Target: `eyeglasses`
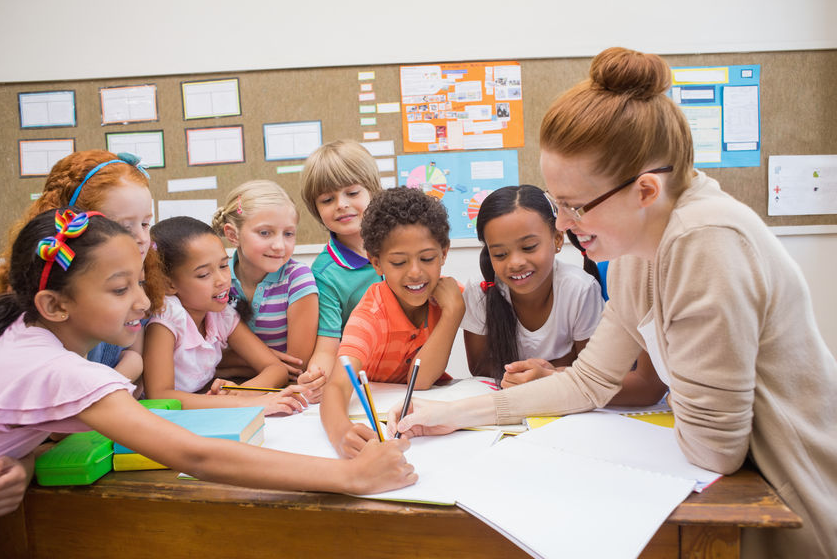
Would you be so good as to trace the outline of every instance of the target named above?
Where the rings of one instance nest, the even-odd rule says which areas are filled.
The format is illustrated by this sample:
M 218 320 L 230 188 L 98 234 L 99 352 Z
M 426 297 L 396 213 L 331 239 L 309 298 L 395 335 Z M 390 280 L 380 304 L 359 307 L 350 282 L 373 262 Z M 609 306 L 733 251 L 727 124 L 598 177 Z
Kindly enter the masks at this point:
M 547 198 L 552 206 L 556 219 L 561 212 L 566 217 L 573 220 L 579 220 L 584 215 L 616 193 L 632 184 L 641 176 L 648 173 L 665 173 L 673 171 L 673 166 L 667 166 L 665 167 L 657 168 L 643 172 L 631 178 L 584 205 L 572 207 L 565 203 L 556 201 L 549 192 L 545 192 Z

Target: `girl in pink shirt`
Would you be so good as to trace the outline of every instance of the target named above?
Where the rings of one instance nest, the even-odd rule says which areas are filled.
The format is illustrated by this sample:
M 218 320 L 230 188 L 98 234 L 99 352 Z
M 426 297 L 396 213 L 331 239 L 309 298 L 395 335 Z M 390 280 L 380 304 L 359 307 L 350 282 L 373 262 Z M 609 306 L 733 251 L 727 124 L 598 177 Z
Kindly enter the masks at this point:
M 276 388 L 288 383 L 288 368 L 240 319 L 236 311 L 229 303 L 231 282 L 228 256 L 222 242 L 209 225 L 188 216 L 179 216 L 161 221 L 152 227 L 151 236 L 156 244 L 167 280 L 168 295 L 165 300 L 165 309 L 152 317 L 147 329 L 144 351 L 144 377 L 147 396 L 151 398 L 174 398 L 181 401 L 184 408 L 241 407 L 256 405 L 255 400 L 264 397 L 262 392 L 221 390 L 221 386 L 235 384 L 215 377 L 217 366 L 227 345 L 245 360 L 248 366 L 258 373 L 241 386 Z M 267 409 L 266 413 L 294 413 L 308 404 L 300 393 L 306 385 L 298 385 L 286 390 L 283 398 L 273 401 L 278 405 Z
M 13 245 L 10 263 L 10 291 L 0 296 L 0 438 L 0 515 L 15 509 L 32 474 L 31 452 L 53 432 L 74 432 L 94 429 L 158 462 L 208 480 L 255 487 L 363 493 L 378 492 L 413 483 L 416 478 L 401 452 L 410 445 L 406 440 L 370 443 L 355 460 L 341 461 L 288 454 L 226 440 L 200 437 L 151 413 L 131 397 L 132 382 L 109 367 L 84 359 L 89 350 L 102 341 L 128 347 L 136 338 L 150 303 L 141 284 L 142 258 L 139 249 L 127 230 L 96 212 L 78 213 L 65 209 L 41 213 L 23 227 Z M 268 395 L 248 400 L 275 410 L 283 397 Z

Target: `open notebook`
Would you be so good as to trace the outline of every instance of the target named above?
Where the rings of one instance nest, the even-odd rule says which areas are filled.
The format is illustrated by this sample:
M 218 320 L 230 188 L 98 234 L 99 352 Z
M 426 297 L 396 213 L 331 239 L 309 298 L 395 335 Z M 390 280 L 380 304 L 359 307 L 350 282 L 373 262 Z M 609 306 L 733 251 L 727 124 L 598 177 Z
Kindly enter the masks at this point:
M 455 487 L 448 482 L 454 472 L 461 471 L 473 455 L 490 447 L 502 434 L 497 431 L 458 431 L 449 435 L 434 437 L 420 437 L 411 440 L 411 446 L 405 453 L 405 457 L 414 467 L 419 479 L 415 485 L 384 493 L 361 496 L 371 498 L 448 505 L 455 505 Z M 329 441 L 318 416 L 298 414 L 284 418 L 267 418 L 265 424 L 265 438 L 263 446 L 271 449 L 329 458 L 339 458 Z

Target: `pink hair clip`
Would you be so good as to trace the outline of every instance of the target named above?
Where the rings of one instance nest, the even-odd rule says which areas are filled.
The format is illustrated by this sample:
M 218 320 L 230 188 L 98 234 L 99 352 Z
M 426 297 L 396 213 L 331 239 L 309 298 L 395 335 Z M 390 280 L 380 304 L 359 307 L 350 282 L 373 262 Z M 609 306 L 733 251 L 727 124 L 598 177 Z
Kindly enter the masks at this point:
M 242 201 L 241 195 L 239 195 L 237 199 L 237 210 L 236 210 L 239 215 L 243 214 Z

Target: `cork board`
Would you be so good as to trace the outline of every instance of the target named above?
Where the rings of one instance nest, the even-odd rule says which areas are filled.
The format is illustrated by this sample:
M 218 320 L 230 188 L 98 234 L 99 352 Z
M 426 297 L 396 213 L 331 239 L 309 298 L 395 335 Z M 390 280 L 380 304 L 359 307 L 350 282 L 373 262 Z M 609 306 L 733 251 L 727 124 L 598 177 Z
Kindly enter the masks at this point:
M 300 173 L 276 174 L 279 166 L 300 164 L 304 161 L 265 161 L 263 127 L 266 123 L 321 121 L 323 142 L 344 138 L 363 141 L 363 132 L 379 132 L 381 140 L 393 140 L 397 155 L 404 155 L 400 113 L 359 114 L 360 83 L 371 83 L 377 103 L 400 101 L 399 65 L 384 65 L 171 76 L 56 82 L 0 84 L 0 178 L 0 203 L 6 210 L 0 217 L 0 231 L 4 232 L 30 202 L 30 195 L 41 191 L 44 177 L 20 177 L 18 141 L 73 137 L 76 149 L 106 149 L 105 133 L 163 130 L 166 167 L 149 169 L 154 200 L 223 199 L 228 190 L 247 179 L 268 178 L 282 185 L 297 203 L 302 217 L 298 234 L 299 244 L 320 243 L 326 239 L 325 230 L 308 214 L 300 197 Z M 837 50 L 665 56 L 670 66 L 761 64 L 761 119 L 762 159 L 760 167 L 707 169 L 709 175 L 719 180 L 724 189 L 754 209 L 771 226 L 837 224 L 837 215 L 767 217 L 767 158 L 772 155 L 837 154 L 837 114 L 831 92 L 837 90 Z M 538 133 L 540 121 L 552 99 L 587 75 L 590 58 L 520 60 L 522 70 L 525 146 L 519 149 L 520 182 L 542 185 L 538 164 Z M 183 117 L 181 85 L 184 81 L 239 78 L 242 115 L 185 121 Z M 186 128 L 243 125 L 244 163 L 189 167 L 186 162 Z M 99 88 L 155 83 L 159 121 L 102 126 Z M 75 90 L 76 127 L 20 129 L 18 93 L 55 90 Z M 167 180 L 216 175 L 219 189 L 167 193 Z M 375 80 L 358 81 L 358 72 L 375 72 Z M 376 117 L 375 126 L 361 126 L 361 117 Z

